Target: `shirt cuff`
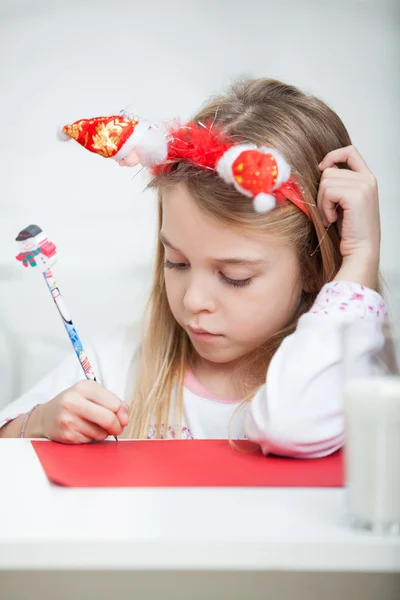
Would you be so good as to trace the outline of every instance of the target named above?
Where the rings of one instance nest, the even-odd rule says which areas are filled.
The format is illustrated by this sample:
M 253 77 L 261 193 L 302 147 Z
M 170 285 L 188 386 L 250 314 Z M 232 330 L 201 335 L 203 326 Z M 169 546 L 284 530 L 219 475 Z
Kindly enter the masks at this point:
M 387 309 L 386 304 L 382 297 L 375 291 L 360 284 L 346 281 L 333 281 L 324 285 L 317 297 L 310 311 L 311 314 L 323 314 L 327 315 L 340 314 L 344 316 L 382 324 L 387 313 Z
M 25 413 L 18 413 L 17 415 L 13 417 L 9 417 L 2 420 L 0 420 L 0 429 L 10 422 L 14 420 L 23 414 Z

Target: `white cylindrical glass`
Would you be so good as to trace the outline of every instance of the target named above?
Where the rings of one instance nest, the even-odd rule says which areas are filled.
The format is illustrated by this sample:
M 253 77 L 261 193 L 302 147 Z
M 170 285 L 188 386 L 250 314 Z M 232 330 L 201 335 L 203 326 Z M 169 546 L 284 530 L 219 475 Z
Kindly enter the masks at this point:
M 361 347 L 357 329 L 349 325 L 344 332 L 344 404 L 346 428 L 345 462 L 348 508 L 352 522 L 355 526 L 386 534 L 400 534 L 400 389 L 399 352 L 400 348 L 398 331 L 393 327 L 384 326 L 382 346 L 368 357 L 359 357 L 356 349 Z

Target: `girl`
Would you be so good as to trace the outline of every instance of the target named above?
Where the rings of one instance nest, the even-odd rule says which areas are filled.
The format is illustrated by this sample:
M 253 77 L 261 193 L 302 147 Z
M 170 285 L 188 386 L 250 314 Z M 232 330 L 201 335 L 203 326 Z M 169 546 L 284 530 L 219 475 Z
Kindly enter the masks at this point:
M 123 434 L 127 438 L 247 438 L 259 444 L 263 452 L 298 457 L 323 457 L 343 446 L 340 337 L 343 324 L 350 321 L 363 333 L 356 360 L 360 374 L 368 368 L 368 358 L 383 342 L 381 327 L 387 309 L 379 291 L 378 276 L 380 229 L 377 182 L 354 146 L 340 118 L 320 100 L 275 80 L 260 79 L 236 83 L 227 95 L 216 98 L 203 108 L 186 129 L 197 130 L 197 144 L 183 140 L 180 151 L 172 143 L 166 164 L 156 167 L 151 186 L 157 190 L 159 210 L 158 244 L 153 284 L 143 328 L 132 326 L 95 341 L 88 353 L 102 384 L 81 380 L 81 371 L 74 354 L 67 358 L 58 369 L 2 411 L 0 437 L 44 437 L 66 443 L 83 443 Z M 224 181 L 224 166 L 202 160 L 202 129 L 218 131 L 227 149 L 240 142 L 273 148 L 286 158 L 293 175 L 281 197 L 271 188 L 278 206 L 261 214 L 240 187 L 242 163 L 236 165 L 235 186 Z M 264 185 L 266 174 L 253 169 L 254 184 Z M 192 154 L 185 157 L 185 146 L 192 143 Z M 260 195 L 262 202 L 271 200 L 271 195 Z M 277 158 L 280 173 L 284 168 Z

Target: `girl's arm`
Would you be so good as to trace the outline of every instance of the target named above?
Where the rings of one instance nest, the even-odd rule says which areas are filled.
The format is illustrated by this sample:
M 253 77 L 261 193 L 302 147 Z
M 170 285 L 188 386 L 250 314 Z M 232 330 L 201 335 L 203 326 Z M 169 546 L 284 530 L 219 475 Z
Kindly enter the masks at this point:
M 342 346 L 343 326 L 350 321 L 357 343 L 352 344 L 352 363 L 359 375 L 369 373 L 371 356 L 384 345 L 382 326 L 386 312 L 385 304 L 381 296 L 374 291 L 359 284 L 346 281 L 334 281 L 324 286 L 311 310 L 300 318 L 296 331 L 285 339 L 275 354 L 270 364 L 265 385 L 259 390 L 246 410 L 245 421 L 245 434 L 249 439 L 258 443 L 265 454 L 272 453 L 288 456 L 310 458 L 325 456 L 339 449 L 344 444 L 344 419 L 342 398 L 343 378 L 343 355 Z
M 27 412 L 37 404 L 41 405 L 50 400 L 62 391 L 70 387 L 80 380 L 84 379 L 84 375 L 78 360 L 75 355 L 71 353 L 58 367 L 46 376 L 30 390 L 15 400 L 4 407 L 0 412 L 0 438 L 5 437 L 20 437 L 21 426 Z M 39 406 L 30 415 L 26 425 L 26 437 L 41 437 L 40 428 L 41 406 Z
M 330 151 L 319 165 L 322 175 L 318 191 L 317 204 L 326 227 L 337 221 L 341 238 L 340 247 L 342 265 L 334 281 L 324 286 L 311 310 L 300 318 L 295 332 L 286 338 L 272 359 L 267 375 L 266 385 L 257 393 L 247 411 L 245 419 L 245 432 L 250 439 L 259 443 L 263 451 L 298 457 L 317 457 L 327 455 L 340 448 L 344 442 L 344 423 L 342 399 L 343 379 L 343 326 L 350 321 L 354 335 L 350 360 L 357 375 L 369 374 L 371 357 L 384 343 L 382 325 L 386 311 L 382 297 L 371 289 L 377 284 L 380 248 L 380 223 L 378 189 L 376 179 L 355 147 L 349 146 Z M 349 169 L 338 169 L 337 164 L 346 162 Z
M 99 383 L 111 391 L 120 398 L 124 399 L 132 357 L 138 343 L 138 325 L 133 325 L 128 327 L 121 327 L 112 332 L 105 332 L 96 337 L 93 345 L 86 349 Z M 0 410 L 0 437 L 19 437 L 22 423 L 27 412 L 36 405 L 46 403 L 61 393 L 85 378 L 82 368 L 75 354 L 71 352 L 58 367 L 41 380 L 36 386 Z M 37 407 L 28 419 L 26 427 L 26 437 L 37 437 L 40 430 L 40 422 L 42 407 Z

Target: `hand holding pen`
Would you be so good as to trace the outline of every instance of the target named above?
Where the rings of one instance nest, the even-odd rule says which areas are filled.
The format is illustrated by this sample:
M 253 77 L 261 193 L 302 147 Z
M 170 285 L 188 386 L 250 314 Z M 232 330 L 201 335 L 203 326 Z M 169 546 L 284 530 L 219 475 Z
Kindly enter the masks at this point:
M 111 434 L 117 439 L 128 422 L 128 406 L 113 394 L 99 385 L 72 320 L 69 314 L 51 270 L 52 265 L 57 261 L 56 247 L 43 233 L 37 225 L 30 225 L 19 233 L 16 239 L 20 246 L 20 253 L 15 257 L 26 267 L 37 267 L 42 273 L 64 325 L 87 380 L 79 382 L 35 410 L 35 420 L 38 429 L 43 436 L 53 440 L 68 443 L 82 443 L 103 440 Z
M 73 444 L 88 443 L 94 441 L 103 441 L 110 435 L 119 436 L 128 423 L 128 406 L 116 396 L 95 382 L 82 380 L 65 390 L 48 402 L 36 408 L 36 420 L 40 423 L 39 430 L 42 436 L 58 442 Z

